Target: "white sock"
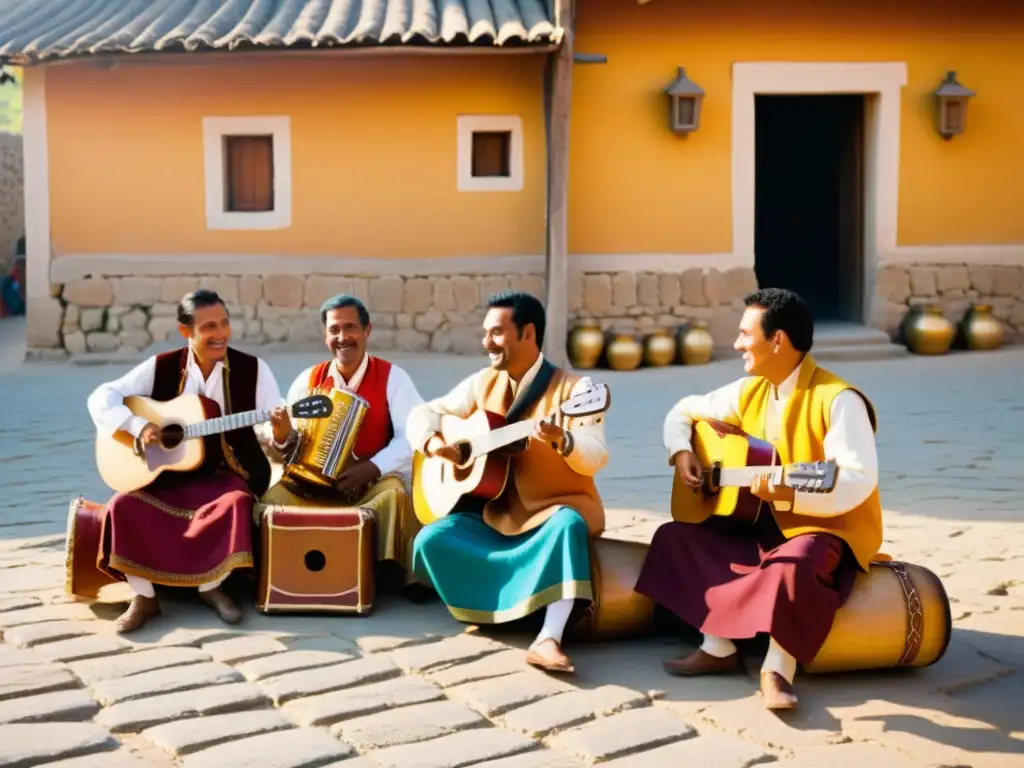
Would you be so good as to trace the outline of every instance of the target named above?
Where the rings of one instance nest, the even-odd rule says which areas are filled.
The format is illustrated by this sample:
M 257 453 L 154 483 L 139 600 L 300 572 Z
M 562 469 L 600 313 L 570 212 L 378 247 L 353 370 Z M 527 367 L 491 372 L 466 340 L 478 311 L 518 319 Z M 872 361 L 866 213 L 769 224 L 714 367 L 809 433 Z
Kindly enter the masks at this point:
M 784 678 L 788 683 L 792 684 L 795 675 L 797 664 L 796 659 L 782 648 L 772 637 L 770 642 L 761 671 L 774 671 Z
M 574 598 L 566 598 L 547 604 L 544 623 L 534 643 L 537 644 L 547 639 L 552 639 L 561 644 L 564 630 L 574 604 Z
M 201 592 L 209 592 L 219 587 L 226 579 L 230 572 L 215 581 L 202 584 L 197 588 Z
M 734 643 L 730 640 L 705 633 L 700 649 L 709 655 L 718 658 L 726 658 L 737 653 L 737 649 Z
M 155 591 L 151 582 L 140 577 L 132 575 L 125 574 L 127 584 L 137 595 L 149 598 L 155 598 Z

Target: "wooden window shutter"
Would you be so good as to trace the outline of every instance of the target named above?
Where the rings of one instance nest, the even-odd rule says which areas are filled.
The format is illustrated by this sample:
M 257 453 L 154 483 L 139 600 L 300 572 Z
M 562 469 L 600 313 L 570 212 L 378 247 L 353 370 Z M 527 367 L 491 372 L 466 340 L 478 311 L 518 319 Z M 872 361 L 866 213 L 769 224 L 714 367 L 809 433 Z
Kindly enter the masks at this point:
M 472 136 L 472 177 L 509 177 L 511 173 L 511 132 L 507 131 L 500 132 L 474 132 Z
M 230 136 L 225 138 L 226 174 L 226 210 L 240 212 L 261 212 L 274 210 L 274 189 L 273 136 Z

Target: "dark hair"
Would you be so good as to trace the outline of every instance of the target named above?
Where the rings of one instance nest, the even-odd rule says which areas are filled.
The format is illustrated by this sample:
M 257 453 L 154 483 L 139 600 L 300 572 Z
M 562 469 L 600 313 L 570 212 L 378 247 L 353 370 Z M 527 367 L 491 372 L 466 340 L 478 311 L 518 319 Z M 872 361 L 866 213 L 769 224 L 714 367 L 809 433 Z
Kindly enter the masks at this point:
M 193 326 L 196 311 L 208 307 L 218 305 L 224 307 L 227 313 L 227 308 L 222 298 L 214 291 L 207 289 L 199 289 L 184 296 L 179 303 L 177 309 L 177 322 L 182 325 Z
M 743 299 L 746 307 L 757 306 L 765 309 L 761 319 L 761 326 L 766 338 L 777 331 L 785 332 L 795 350 L 803 353 L 809 352 L 813 344 L 814 325 L 812 313 L 806 302 L 797 294 L 789 290 L 777 288 L 765 288 L 746 294 Z
M 539 349 L 543 346 L 546 324 L 546 313 L 543 305 L 537 298 L 525 292 L 508 290 L 497 293 L 488 298 L 488 308 L 512 308 L 512 321 L 516 326 L 521 337 L 523 329 L 527 324 L 531 324 L 535 327 L 536 341 Z
M 360 321 L 361 326 L 365 328 L 370 322 L 370 317 L 368 311 L 362 301 L 355 297 L 347 294 L 338 294 L 324 301 L 320 308 L 320 314 L 322 325 L 326 327 L 327 322 L 326 320 L 328 312 L 338 309 L 349 307 L 355 307 Z

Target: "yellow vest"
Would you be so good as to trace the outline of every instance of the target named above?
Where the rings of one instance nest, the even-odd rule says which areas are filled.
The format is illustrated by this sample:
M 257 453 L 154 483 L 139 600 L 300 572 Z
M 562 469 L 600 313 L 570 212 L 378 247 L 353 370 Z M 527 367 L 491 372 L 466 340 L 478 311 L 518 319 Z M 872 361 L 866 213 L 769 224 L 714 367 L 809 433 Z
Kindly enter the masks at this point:
M 782 463 L 825 461 L 823 443 L 830 424 L 832 403 L 838 394 L 847 389 L 853 389 L 865 401 L 873 430 L 878 431 L 874 407 L 865 395 L 830 372 L 818 367 L 811 356 L 807 354 L 801 364 L 795 388 L 784 408 L 780 422 L 779 435 L 775 443 Z M 882 544 L 882 510 L 877 486 L 863 503 L 842 515 L 826 518 L 795 514 L 791 511 L 772 510 L 776 521 L 786 539 L 805 533 L 830 533 L 844 540 L 850 547 L 857 561 L 866 570 Z M 751 436 L 764 440 L 768 404 L 772 386 L 767 379 L 758 377 L 750 380 L 741 392 L 739 411 L 742 429 Z
M 509 480 L 501 496 L 486 505 L 482 518 L 488 525 L 504 535 L 512 536 L 531 530 L 544 522 L 562 505 L 571 507 L 583 517 L 592 536 L 599 536 L 605 528 L 605 513 L 594 479 L 580 474 L 571 469 L 563 456 L 548 444 L 531 438 L 525 450 L 513 456 Z M 513 404 L 511 380 L 506 372 L 489 369 L 482 375 L 476 406 L 504 416 Z M 580 378 L 557 368 L 546 390 L 523 419 L 537 419 L 549 415 L 554 408 L 570 398 L 571 390 Z

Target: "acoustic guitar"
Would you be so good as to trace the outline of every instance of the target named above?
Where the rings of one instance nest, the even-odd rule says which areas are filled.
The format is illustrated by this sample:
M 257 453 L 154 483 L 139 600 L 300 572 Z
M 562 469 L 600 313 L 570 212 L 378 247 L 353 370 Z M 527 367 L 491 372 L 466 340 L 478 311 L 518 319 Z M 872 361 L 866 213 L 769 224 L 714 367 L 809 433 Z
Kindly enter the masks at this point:
M 195 394 L 184 394 L 168 401 L 159 401 L 143 396 L 131 396 L 124 399 L 124 404 L 132 413 L 159 427 L 159 442 L 146 446 L 142 456 L 135 455 L 133 435 L 120 429 L 111 435 L 98 433 L 96 441 L 96 455 L 98 471 L 104 482 L 116 492 L 133 491 L 148 485 L 165 471 L 189 472 L 201 468 L 206 457 L 204 438 L 226 432 L 255 426 L 271 420 L 271 410 L 253 410 L 222 416 L 219 405 L 211 398 Z M 287 408 L 292 419 L 320 419 L 331 415 L 333 406 L 329 397 L 319 394 L 303 398 Z
M 678 473 L 674 472 L 671 499 L 671 511 L 673 519 L 680 522 L 699 523 L 713 516 L 727 517 L 742 524 L 752 524 L 757 518 L 765 502 L 749 491 L 755 475 L 769 472 L 772 484 L 786 486 L 800 492 L 827 493 L 834 490 L 839 469 L 834 461 L 779 464 L 777 451 L 771 443 L 751 436 L 739 428 L 719 421 L 697 419 L 692 426 L 692 447 L 703 468 L 703 482 L 701 488 L 692 488 L 684 483 Z
M 473 498 L 486 502 L 497 498 L 504 490 L 509 474 L 514 451 L 501 450 L 531 438 L 535 421 L 528 419 L 507 424 L 503 416 L 481 409 L 465 419 L 449 415 L 441 416 L 439 434 L 446 443 L 459 449 L 460 455 L 458 463 L 437 457 L 427 457 L 418 450 L 413 457 L 412 486 L 414 513 L 424 526 L 446 516 L 464 499 Z M 565 401 L 545 417 L 553 421 L 558 411 L 566 417 L 580 417 L 606 412 L 610 406 L 610 392 L 605 384 L 594 384 L 591 388 Z

